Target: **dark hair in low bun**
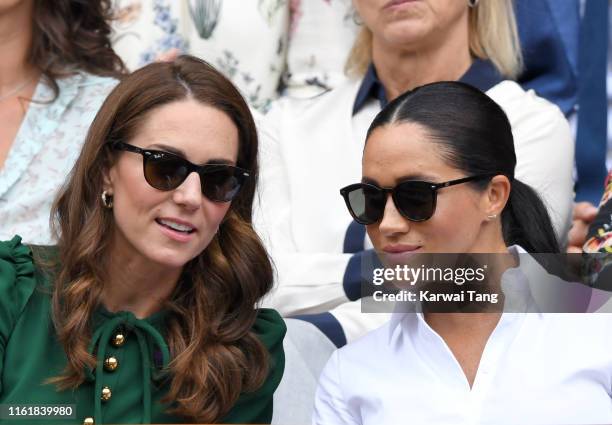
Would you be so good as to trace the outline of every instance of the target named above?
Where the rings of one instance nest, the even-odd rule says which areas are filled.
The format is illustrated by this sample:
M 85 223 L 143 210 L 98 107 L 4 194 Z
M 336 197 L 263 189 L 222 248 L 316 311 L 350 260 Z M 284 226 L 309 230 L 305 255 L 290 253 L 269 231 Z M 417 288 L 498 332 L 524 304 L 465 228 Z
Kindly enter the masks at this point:
M 527 251 L 533 253 L 556 253 L 560 251 L 551 220 L 543 202 L 534 189 L 514 178 L 516 159 L 513 136 L 508 118 L 500 106 L 484 93 L 469 85 L 459 82 L 437 82 L 419 87 L 398 97 L 377 115 L 368 130 L 367 137 L 377 128 L 392 123 L 412 122 L 427 128 L 435 141 L 441 146 L 442 155 L 448 164 L 463 171 L 468 175 L 490 174 L 507 176 L 512 185 L 511 193 L 502 214 L 502 231 L 506 245 L 520 245 Z M 484 189 L 491 180 L 485 180 L 468 183 L 479 189 Z

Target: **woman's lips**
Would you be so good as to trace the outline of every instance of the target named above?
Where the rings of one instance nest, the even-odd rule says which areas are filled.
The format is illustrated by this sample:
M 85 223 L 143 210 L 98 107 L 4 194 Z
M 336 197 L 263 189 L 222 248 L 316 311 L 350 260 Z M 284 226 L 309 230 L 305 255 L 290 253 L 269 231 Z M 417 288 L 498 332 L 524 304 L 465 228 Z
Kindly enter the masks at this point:
M 159 227 L 162 233 L 171 239 L 180 242 L 188 242 L 192 240 L 195 236 L 196 228 L 192 226 L 187 222 L 176 219 L 171 219 L 165 218 L 163 219 L 156 219 L 155 222 Z M 168 226 L 169 222 L 173 222 L 182 225 L 184 229 L 188 227 L 192 229 L 189 231 L 181 231 Z
M 388 266 L 403 265 L 408 264 L 410 257 L 421 251 L 420 250 L 421 246 L 417 245 L 409 245 L 399 244 L 397 245 L 391 245 L 385 246 L 382 250 L 383 255 L 381 259 L 383 263 L 387 264 Z
M 392 0 L 385 4 L 386 5 L 382 8 L 385 9 L 389 9 L 404 5 L 404 4 L 409 3 L 415 2 L 417 0 Z
M 421 246 L 420 245 L 404 244 L 397 244 L 393 245 L 388 245 L 382 248 L 383 252 L 391 254 L 399 254 L 409 252 L 413 252 L 421 248 Z

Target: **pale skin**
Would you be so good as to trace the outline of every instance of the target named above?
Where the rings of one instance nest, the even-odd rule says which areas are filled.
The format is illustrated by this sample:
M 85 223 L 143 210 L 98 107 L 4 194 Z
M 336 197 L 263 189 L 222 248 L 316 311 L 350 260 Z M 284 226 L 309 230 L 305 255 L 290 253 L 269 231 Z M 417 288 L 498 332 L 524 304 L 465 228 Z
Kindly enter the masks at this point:
M 110 311 L 129 311 L 139 318 L 144 318 L 159 311 L 175 289 L 184 266 L 206 248 L 215 235 L 230 206 L 230 202 L 220 203 L 211 201 L 202 194 L 199 174 L 191 173 L 179 187 L 170 191 L 160 191 L 150 186 L 144 178 L 142 156 L 131 152 L 120 152 L 117 161 L 106 175 L 104 188 L 113 198 L 114 228 L 108 272 L 101 299 L 104 306 Z M 238 155 L 238 130 L 229 117 L 221 111 L 188 98 L 161 106 L 150 112 L 136 135 L 129 143 L 140 148 L 178 152 L 192 163 L 199 164 L 224 162 L 235 165 Z M 177 240 L 168 234 L 168 229 L 158 223 L 159 218 L 181 221 L 196 229 L 187 240 Z
M 400 215 L 389 195 L 385 208 L 384 216 L 380 222 L 367 226 L 368 234 L 375 248 L 380 251 L 391 245 L 404 245 L 421 252 L 508 253 L 507 247 L 504 243 L 499 216 L 509 198 L 510 182 L 505 176 L 496 176 L 482 193 L 465 184 L 439 190 L 436 210 L 432 218 L 423 222 L 411 222 Z M 426 129 L 416 124 L 404 123 L 384 126 L 374 130 L 366 144 L 363 160 L 363 176 L 382 187 L 394 187 L 400 180 L 411 179 L 439 182 L 465 177 L 465 173 L 447 164 L 441 157 L 436 143 L 432 142 Z M 462 368 L 469 386 L 473 385 L 481 358 L 487 341 L 500 319 L 501 311 L 488 313 L 425 313 L 425 319 L 431 328 L 441 336 Z M 515 265 L 512 256 L 499 256 L 499 263 L 493 267 L 500 272 Z
M 391 7 L 388 6 L 390 0 L 352 0 L 364 24 L 372 33 L 372 59 L 378 75 L 386 90 L 387 99 L 391 100 L 403 93 L 418 86 L 437 81 L 457 81 L 468 69 L 472 62 L 469 47 L 468 7 L 467 1 L 447 0 L 425 0 L 411 1 Z
M 0 169 L 2 168 L 29 106 L 28 99 L 32 98 L 40 73 L 27 60 L 32 39 L 32 14 L 33 0 L 11 0 L 0 5 L 0 55 L 3 59 L 0 63 L 0 120 L 3 124 L 0 128 Z M 14 92 L 15 88 L 18 88 L 25 83 L 21 90 Z M 2 98 L 6 94 L 11 94 L 8 98 Z

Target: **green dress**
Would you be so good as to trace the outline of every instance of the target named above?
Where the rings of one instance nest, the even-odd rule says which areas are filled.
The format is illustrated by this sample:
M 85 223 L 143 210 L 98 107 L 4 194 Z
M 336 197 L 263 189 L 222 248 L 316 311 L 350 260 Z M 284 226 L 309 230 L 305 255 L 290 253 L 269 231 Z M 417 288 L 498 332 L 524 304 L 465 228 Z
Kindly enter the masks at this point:
M 170 360 L 164 338 L 164 311 L 145 319 L 138 319 L 130 312 L 111 313 L 99 308 L 92 319 L 92 342 L 89 351 L 97 350 L 98 365 L 95 370 L 87 372 L 87 379 L 78 389 L 58 392 L 54 385 L 44 383 L 49 378 L 58 376 L 68 362 L 63 348 L 58 342 L 51 318 L 50 283 L 35 267 L 30 248 L 22 244 L 18 236 L 9 241 L 0 243 L 0 424 L 40 424 L 91 423 L 95 418 L 95 423 L 182 423 L 185 419 L 165 413 L 169 406 L 160 402 L 168 390 L 159 368 Z M 270 372 L 264 384 L 255 392 L 242 394 L 237 402 L 221 423 L 270 423 L 272 415 L 272 396 L 280 381 L 284 370 L 284 355 L 282 343 L 286 330 L 283 320 L 275 310 L 260 309 L 253 329 L 270 353 Z M 30 414 L 36 406 L 57 407 L 53 412 L 68 413 L 57 409 L 61 406 L 72 405 L 74 418 L 42 416 L 40 408 L 37 416 L 16 416 L 15 406 L 25 406 L 20 412 Z

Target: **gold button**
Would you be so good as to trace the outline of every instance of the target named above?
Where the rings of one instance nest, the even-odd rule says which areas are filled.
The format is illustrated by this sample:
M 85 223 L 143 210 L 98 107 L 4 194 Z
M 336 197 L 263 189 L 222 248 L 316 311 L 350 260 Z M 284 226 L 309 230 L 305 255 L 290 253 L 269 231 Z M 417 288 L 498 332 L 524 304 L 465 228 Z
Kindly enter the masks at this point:
M 112 395 L 111 389 L 107 386 L 104 386 L 102 390 L 101 397 L 102 401 L 107 401 L 111 399 Z
M 114 337 L 112 343 L 115 347 L 121 347 L 125 342 L 125 337 L 122 332 L 118 332 Z
M 111 372 L 115 371 L 117 369 L 118 365 L 118 360 L 114 357 L 112 356 L 105 359 L 104 363 L 104 367 L 106 371 Z
M 83 425 L 93 425 L 94 423 L 94 419 L 91 417 L 86 417 L 83 422 Z

